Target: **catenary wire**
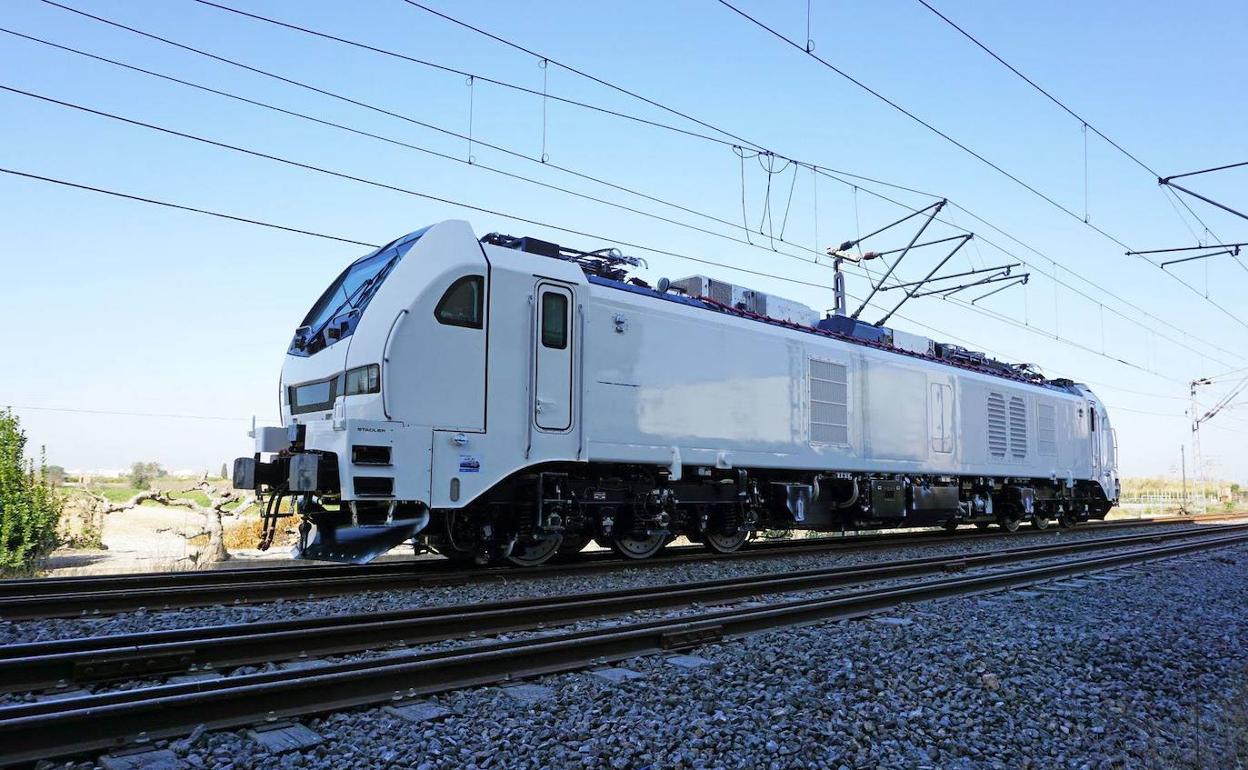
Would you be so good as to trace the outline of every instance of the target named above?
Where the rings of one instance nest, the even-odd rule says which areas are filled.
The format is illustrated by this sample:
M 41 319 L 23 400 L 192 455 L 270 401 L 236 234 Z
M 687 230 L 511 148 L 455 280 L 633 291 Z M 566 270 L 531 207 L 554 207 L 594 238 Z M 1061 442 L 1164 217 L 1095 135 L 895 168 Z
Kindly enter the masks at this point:
M 767 252 L 797 259 L 808 264 L 826 265 L 793 254 L 660 215 L 497 168 L 476 160 L 470 162 L 465 158 L 438 151 L 406 141 L 364 130 L 279 106 L 265 101 L 246 97 L 227 91 L 169 75 L 9 29 L 0 26 L 0 32 L 166 81 L 241 102 L 285 115 L 469 166 L 601 204 L 709 235 L 722 238 Z M 791 247 L 819 256 L 824 253 L 790 242 Z M 747 227 L 722 219 L 724 225 L 748 231 Z M 721 221 L 709 214 L 700 214 L 706 218 Z M 680 208 L 677 204 L 660 200 L 667 205 Z M 534 162 L 541 162 L 536 158 L 528 158 Z M 475 141 L 484 146 L 494 146 Z
M 808 162 L 789 159 L 785 156 L 771 151 L 759 145 L 754 145 L 762 152 L 767 152 L 779 158 L 786 159 L 824 175 L 837 174 L 905 191 L 938 199 L 942 197 L 929 192 L 868 177 L 827 168 Z M 422 4 L 405 0 L 408 4 L 426 11 L 446 20 L 478 33 L 503 44 L 544 60 L 550 60 L 549 57 L 496 34 L 459 20 L 445 13 L 433 10 Z M 643 96 L 637 94 L 631 90 L 617 86 L 603 79 L 567 65 L 562 65 L 569 71 L 583 76 L 621 92 L 666 109 L 674 114 L 685 116 L 686 113 L 674 109 Z M 1087 284 L 1097 289 L 1140 312 L 1169 327 L 1173 326 L 1172 321 L 1164 320 L 1159 318 L 1133 303 L 1127 301 L 1074 271 L 1064 265 L 1059 265 L 1063 270 Z M 1006 233 L 1002 230 L 964 207 L 955 203 L 957 207 L 979 221 L 1041 256 L 1051 261 L 1055 267 L 1059 266 L 1056 261 Z M 1171 274 L 1167 273 L 1170 278 L 1178 281 L 1232 319 L 1248 328 L 1248 324 L 1234 315 L 1217 303 L 1205 296 L 1185 281 Z M 1189 336 L 1213 348 L 1238 358 L 1243 358 L 1243 356 L 1208 342 L 1193 335 Z M 1153 333 L 1160 334 L 1155 330 L 1141 324 L 1134 319 L 1121 313 L 1115 313 L 1121 317 L 1146 329 Z M 726 130 L 703 121 L 697 120 L 700 124 L 710 127 L 727 135 L 735 136 Z M 1033 269 L 1057 281 L 1056 277 L 1044 272 L 1037 265 L 1027 264 Z M 1083 296 L 1088 297 L 1082 292 L 1077 292 Z M 1156 264 L 1146 260 L 1150 264 L 1157 266 Z M 836 180 L 844 183 L 843 179 Z M 958 227 L 947 222 L 950 226 Z
M 318 232 L 220 212 L 170 202 L 72 182 L 8 168 L 0 167 L 0 173 L 42 181 L 62 186 L 71 187 L 134 201 L 253 225 L 350 244 L 376 248 L 376 244 L 326 234 Z
M 24 34 L 1 28 L 0 30 L 29 40 L 176 83 L 311 121 L 423 152 L 454 161 L 467 164 L 463 159 L 329 121 L 324 120 L 237 95 L 145 69 Z M 766 251 L 773 251 L 798 259 L 809 264 L 828 266 L 824 263 L 812 263 L 808 260 L 754 243 L 625 206 L 493 168 L 478 162 L 471 164 L 494 172 L 607 205 L 618 207 L 634 213 L 653 217 L 672 224 L 692 229 Z M 992 311 L 967 303 L 953 300 L 958 304 L 974 312 L 1001 320 L 1039 335 L 1091 352 L 1091 348 L 1059 335 L 1050 335 L 1028 325 L 1020 325 L 1013 320 Z M 1132 367 L 1145 368 L 1116 358 L 1120 362 Z
M 672 251 L 600 235 L 523 217 L 353 175 L 207 138 L 107 112 L 0 84 L 0 90 L 155 131 L 169 135 L 275 162 L 421 198 L 590 238 L 612 241 L 622 245 L 666 256 L 715 266 L 810 287 L 831 290 L 832 286 L 777 275 L 687 255 Z M 1040 334 L 1134 369 L 1165 379 L 1172 379 L 1121 358 L 1109 355 L 1055 334 L 1050 335 L 1035 328 L 1026 326 L 1005 316 L 980 308 L 980 312 L 997 317 L 1001 321 Z
M 824 66 L 934 133 L 1068 215 L 1119 246 L 1131 251 L 1131 247 L 1117 237 L 1096 225 L 1083 219 L 1080 215 L 940 129 L 815 53 L 808 51 L 791 39 L 725 0 L 718 0 L 718 2 L 783 42 L 815 60 Z M 1165 274 L 1178 281 L 1240 325 L 1248 329 L 1248 323 L 1208 297 L 1172 273 L 1163 269 Z M 1155 263 L 1145 260 L 1156 267 Z
M 791 39 L 726 0 L 717 0 L 724 6 L 788 45 L 792 46 L 858 87 L 988 166 L 1078 221 L 1083 222 L 1083 217 L 986 157 L 914 113 L 815 53 L 804 48 Z M 1121 240 L 1093 224 L 1085 222 L 1086 225 L 1117 244 L 1129 249 Z
M 1059 268 L 1107 294 L 1144 315 L 1162 323 L 1162 320 L 1147 310 L 1095 284 L 1088 279 L 1061 265 L 1051 258 L 960 205 L 950 202 L 955 207 L 996 232 L 1052 263 L 1055 268 Z M 1046 272 L 1042 267 L 1007 249 L 981 234 L 976 234 L 976 239 L 1007 256 L 1021 262 L 1028 267 L 1091 302 L 1096 301 L 1087 293 L 1058 278 L 1054 273 Z M 1195 349 L 1167 335 L 1112 307 L 1105 306 L 1115 315 L 1155 335 L 1191 352 L 1200 354 Z M 869 188 L 846 181 L 831 174 L 823 174 L 829 178 L 864 192 L 908 211 L 916 212 L 920 210 Z M 1243 360 L 1244 356 L 1194 336 L 1203 344 L 1228 355 Z M 964 229 L 938 215 L 935 220 L 960 229 Z M 1228 365 L 1216 357 L 1204 356 L 1210 359 Z
M 149 33 L 128 26 L 105 18 L 101 17 L 58 3 L 53 0 L 42 0 L 46 3 L 55 7 L 81 15 L 91 19 L 123 29 L 165 43 L 230 64 L 244 68 L 253 72 L 278 79 L 278 80 L 302 87 L 367 108 L 429 128 L 438 131 L 463 138 L 463 135 L 420 121 L 415 120 L 410 117 L 372 106 L 365 103 L 311 86 L 289 78 L 268 72 L 213 54 Z M 602 184 L 666 205 L 692 213 L 696 215 L 705 217 L 734 228 L 740 228 L 743 226 L 704 213 L 695 211 L 686 207 L 643 193 L 585 174 L 537 159 L 532 158 L 526 155 L 497 146 L 491 145 L 487 145 L 496 149 L 514 156 L 526 159 L 532 162 L 543 163 L 543 165 L 552 166 L 562 171 Z M 931 193 L 928 193 L 911 188 L 886 182 L 861 175 L 844 172 L 813 164 L 809 164 L 799 161 L 791 161 L 810 168 L 818 173 L 824 174 L 825 176 L 831 173 L 842 174 L 849 177 L 871 182 L 885 186 L 931 197 L 938 197 Z M 323 35 L 314 31 L 309 30 L 282 22 L 235 10 L 217 3 L 206 3 L 204 4 L 210 7 L 217 8 L 234 12 L 264 21 L 269 21 L 275 24 L 340 42 L 344 42 L 348 44 L 353 44 L 352 41 L 347 41 L 331 35 Z M 1226 353 L 1242 359 L 1244 357 L 1227 350 L 1219 347 L 1194 335 L 1189 335 L 1195 340 Z M 1001 229 L 993 225 L 964 207 L 958 205 L 959 208 L 978 220 L 998 231 L 1004 233 Z M 1120 316 L 1144 328 L 1153 333 L 1168 339 L 1165 335 L 1158 332 L 1121 313 L 1115 312 Z M 1072 271 L 1064 266 L 1062 266 L 1063 270 L 1079 278 L 1089 285 L 1100 288 L 1097 284 Z M 1040 273 L 1056 280 L 1057 279 L 1034 265 L 1028 265 Z M 487 35 L 494 39 L 503 40 L 499 37 L 490 33 L 478 30 L 474 27 L 469 27 L 475 30 Z M 1114 297 L 1125 304 L 1131 304 L 1104 289 L 1100 289 L 1107 294 Z M 378 49 L 374 46 L 369 46 L 366 44 L 359 44 L 370 50 L 377 50 L 384 53 L 393 53 Z M 1016 241 L 1039 254 L 1037 250 L 1032 247 L 1026 245 L 1011 236 L 1011 239 Z M 1142 309 L 1135 305 L 1131 305 L 1136 309 L 1144 312 L 1151 317 L 1156 318 Z M 813 250 L 798 246 L 805 251 L 810 251 L 816 254 L 819 254 Z M 788 160 L 784 155 L 777 155 L 777 157 Z M 393 54 L 402 58 L 412 58 L 397 54 Z M 675 115 L 678 111 L 668 109 Z M 1055 260 L 1051 260 L 1056 268 L 1057 264 Z M 577 74 L 585 74 L 577 69 Z M 1176 343 L 1183 347 L 1188 347 L 1180 343 Z M 721 131 L 721 133 L 727 133 L 720 129 L 715 129 Z M 540 56 L 540 54 L 533 53 L 532 55 Z M 838 180 L 845 184 L 844 180 L 838 179 Z M 1207 298 L 1205 298 L 1213 304 L 1217 305 Z M 1186 285 L 1187 283 L 1175 278 Z M 627 89 L 623 89 L 624 92 L 628 93 Z M 592 105 L 587 108 L 593 109 Z M 947 223 L 954 227 L 958 226 Z M 514 44 L 508 42 L 509 46 Z M 868 189 L 867 192 L 874 193 Z M 600 80 L 594 77 L 595 81 Z M 477 144 L 483 144 L 478 141 Z M 748 227 L 746 231 L 748 234 Z
M 943 21 L 1072 117 L 1079 121 L 1085 129 L 1089 129 L 1115 149 L 1133 162 L 1155 179 L 1159 179 L 1162 175 L 1090 122 L 1014 66 L 1005 60 L 993 50 L 958 24 L 949 18 L 926 0 L 916 0 Z M 1208 226 L 1187 202 L 1180 198 L 1179 201 L 1201 226 L 1212 234 Z M 1182 220 L 1182 214 L 1175 210 Z M 1193 234 L 1194 240 L 1200 240 Z M 1245 267 L 1241 261 L 1240 266 Z
M 147 123 L 0 84 L 0 90 L 121 122 L 143 128 L 294 167 L 471 210 L 588 238 L 616 243 L 620 245 L 674 258 L 723 268 L 743 273 L 831 291 L 830 286 L 728 264 L 655 247 L 553 224 L 421 192 L 257 151 Z M 1092 354 L 1167 379 L 1133 363 L 1075 344 Z M 931 326 L 899 314 L 899 318 L 933 330 L 945 336 L 950 336 Z M 81 189 L 103 192 L 90 186 L 73 184 Z M 34 175 L 22 174 L 27 178 L 45 180 L 50 179 Z M 191 207 L 179 207 L 183 210 L 192 211 Z
M 467 140 L 469 135 L 458 132 L 322 88 L 164 37 L 48 0 L 42 0 L 50 5 L 123 30 L 272 79 L 301 88 L 452 137 Z M 740 224 L 661 198 L 657 196 L 536 157 L 473 137 L 474 144 L 492 149 L 512 157 L 550 168 L 593 183 L 598 184 L 737 229 L 743 228 Z M 5 30 L 30 40 L 43 43 L 141 71 L 146 71 L 86 53 L 27 35 Z M 815 254 L 822 254 L 815 250 L 796 246 Z
M 192 0 L 202 5 L 291 30 L 376 53 L 463 77 L 470 78 L 508 89 L 586 109 L 657 128 L 728 146 L 733 145 L 734 141 L 633 115 L 590 103 L 559 96 L 513 83 L 425 60 L 399 52 L 291 23 L 207 0 Z M 59 5 L 51 0 L 42 0 L 50 4 Z
M 763 146 L 687 113 L 652 99 L 632 90 L 606 80 L 573 66 L 539 53 L 533 50 L 432 8 L 414 0 L 403 0 L 407 4 L 474 32 L 533 57 L 544 60 L 562 69 L 620 93 L 697 124 L 728 137 L 735 142 L 750 145 L 761 150 Z
M 6 409 L 19 410 L 83 414 L 136 417 L 182 419 L 235 422 L 242 421 L 251 421 L 251 417 L 240 417 L 171 413 L 162 413 L 63 407 L 57 407 L 15 404 L 6 404 L 2 407 Z M 41 176 L 32 178 L 43 179 Z

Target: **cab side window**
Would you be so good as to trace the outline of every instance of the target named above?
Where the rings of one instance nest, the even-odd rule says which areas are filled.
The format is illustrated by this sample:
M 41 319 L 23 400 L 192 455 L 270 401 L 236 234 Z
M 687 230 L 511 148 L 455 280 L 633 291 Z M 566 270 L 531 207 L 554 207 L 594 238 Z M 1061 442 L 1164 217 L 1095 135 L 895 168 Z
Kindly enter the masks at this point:
M 459 278 L 449 287 L 439 301 L 435 309 L 435 316 L 440 324 L 479 329 L 483 328 L 484 304 L 484 277 L 473 275 Z

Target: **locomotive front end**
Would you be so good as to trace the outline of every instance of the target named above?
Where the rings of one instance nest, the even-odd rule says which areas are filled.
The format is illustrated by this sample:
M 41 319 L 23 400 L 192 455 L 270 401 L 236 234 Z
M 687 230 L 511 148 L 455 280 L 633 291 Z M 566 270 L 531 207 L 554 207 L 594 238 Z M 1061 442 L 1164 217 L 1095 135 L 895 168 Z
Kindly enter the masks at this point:
M 410 233 L 354 261 L 326 289 L 298 327 L 287 351 L 279 384 L 282 426 L 254 429 L 254 455 L 234 460 L 234 487 L 256 491 L 265 502 L 262 550 L 272 545 L 280 519 L 298 517 L 299 542 L 294 554 L 299 558 L 364 563 L 418 534 L 429 522 L 429 439 L 423 414 L 413 414 L 410 383 L 418 367 L 420 326 L 415 320 L 429 288 L 446 271 L 463 270 L 454 263 L 481 261 L 481 252 L 465 222 L 448 222 Z

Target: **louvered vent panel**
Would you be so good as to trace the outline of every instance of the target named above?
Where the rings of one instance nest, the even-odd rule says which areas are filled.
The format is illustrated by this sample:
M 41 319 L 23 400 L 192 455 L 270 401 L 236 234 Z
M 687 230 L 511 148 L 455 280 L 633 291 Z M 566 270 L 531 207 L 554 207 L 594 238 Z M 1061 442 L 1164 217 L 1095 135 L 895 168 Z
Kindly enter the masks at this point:
M 1026 410 L 1025 400 L 1018 396 L 1011 396 L 1009 403 L 1009 441 L 1011 454 L 1018 459 L 1026 459 L 1028 444 Z
M 992 391 L 988 395 L 987 409 L 988 448 L 991 456 L 998 458 L 1004 458 L 1007 450 L 1007 421 L 1004 395 Z
M 1055 407 L 1051 404 L 1040 403 L 1038 407 L 1038 454 L 1046 456 L 1056 456 L 1057 452 L 1056 425 Z
M 808 411 L 810 418 L 810 439 L 811 443 L 848 444 L 847 409 L 847 367 L 840 364 L 810 358 L 808 391 L 809 395 Z

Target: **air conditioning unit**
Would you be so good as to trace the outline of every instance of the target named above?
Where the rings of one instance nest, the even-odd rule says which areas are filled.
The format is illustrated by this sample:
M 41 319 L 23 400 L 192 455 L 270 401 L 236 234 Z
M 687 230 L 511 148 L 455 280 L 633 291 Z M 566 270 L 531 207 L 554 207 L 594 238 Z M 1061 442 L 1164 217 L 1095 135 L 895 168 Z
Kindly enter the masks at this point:
M 714 280 L 704 276 L 692 276 L 671 282 L 671 287 L 691 297 L 706 298 L 725 305 L 734 306 L 734 286 L 724 282 Z
M 706 298 L 728 306 L 775 319 L 813 327 L 818 321 L 818 315 L 815 311 L 800 303 L 751 289 L 700 276 L 693 276 L 670 282 L 672 287 L 692 297 Z
M 935 355 L 935 344 L 933 340 L 923 336 L 905 332 L 894 329 L 892 333 L 892 344 L 896 348 L 925 355 Z

